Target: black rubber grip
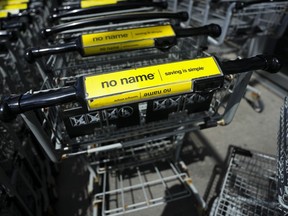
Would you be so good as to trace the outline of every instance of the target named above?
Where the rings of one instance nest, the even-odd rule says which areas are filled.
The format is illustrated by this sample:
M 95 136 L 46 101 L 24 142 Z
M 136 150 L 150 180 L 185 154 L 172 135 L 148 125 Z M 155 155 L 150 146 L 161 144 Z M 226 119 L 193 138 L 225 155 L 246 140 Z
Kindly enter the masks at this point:
M 77 92 L 75 86 L 69 86 L 71 87 L 62 88 L 36 92 L 29 92 L 24 94 L 2 98 L 0 105 L 0 120 L 5 121 L 10 121 L 14 119 L 16 115 L 21 113 L 39 108 L 47 107 L 65 103 L 77 100 Z
M 249 58 L 233 60 L 231 61 L 222 62 L 220 65 L 222 70 L 224 74 L 235 74 L 240 73 L 257 70 L 262 70 L 266 71 L 270 73 L 275 73 L 280 71 L 282 65 L 279 60 L 279 59 L 274 56 L 268 55 L 257 55 L 257 56 Z
M 178 37 L 185 37 L 201 35 L 208 35 L 214 37 L 219 37 L 221 34 L 221 28 L 219 25 L 215 24 L 210 24 L 208 25 L 196 28 L 189 28 L 185 29 L 181 28 L 174 29 L 177 36 Z
M 60 12 L 52 14 L 53 15 L 49 16 L 49 20 L 53 22 L 54 21 L 61 18 L 73 16 L 77 16 L 91 14 L 92 14 L 115 11 L 132 9 L 136 8 L 147 7 L 155 7 L 159 8 L 166 9 L 168 6 L 167 2 L 158 2 L 140 1 L 138 2 L 135 1 L 131 2 L 120 2 L 116 4 L 100 6 L 91 7 L 87 8 L 70 10 Z
M 71 42 L 69 43 L 61 44 L 47 47 L 39 48 L 30 48 L 26 50 L 25 54 L 25 58 L 27 61 L 27 62 L 31 63 L 35 62 L 36 59 L 44 56 L 58 54 L 73 51 L 77 51 L 80 49 L 76 42 Z
M 42 37 L 46 38 L 55 34 L 58 33 L 68 30 L 98 25 L 111 23 L 112 22 L 117 23 L 127 21 L 138 20 L 161 19 L 161 18 L 166 19 L 177 19 L 183 21 L 187 21 L 189 17 L 188 13 L 186 12 L 170 13 L 171 12 L 160 13 L 162 12 L 154 13 L 148 13 L 140 12 L 142 13 L 124 14 L 118 15 L 114 15 L 102 17 L 96 17 L 84 19 L 66 23 L 64 24 L 57 25 L 50 28 L 42 29 L 41 32 Z

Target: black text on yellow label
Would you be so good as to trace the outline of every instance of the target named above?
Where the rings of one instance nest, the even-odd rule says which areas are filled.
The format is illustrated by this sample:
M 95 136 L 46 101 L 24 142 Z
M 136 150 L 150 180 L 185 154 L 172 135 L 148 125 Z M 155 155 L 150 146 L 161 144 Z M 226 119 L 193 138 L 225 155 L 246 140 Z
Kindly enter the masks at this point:
M 119 51 L 135 49 L 144 48 L 154 47 L 154 39 L 158 38 L 171 37 L 175 36 L 175 33 L 173 29 L 170 25 L 160 25 L 162 26 L 146 27 L 134 29 L 121 30 L 106 32 L 92 34 L 82 35 L 82 40 L 83 52 L 86 56 L 95 54 L 111 52 L 112 49 L 114 50 L 112 52 Z
M 84 78 L 87 104 L 89 109 L 100 109 L 98 108 L 113 106 L 132 102 L 164 97 L 166 96 L 192 92 L 193 90 L 193 80 L 209 78 L 220 76 L 222 76 L 222 73 L 216 61 L 213 57 L 204 58 L 184 61 L 166 64 L 135 69 L 93 76 L 88 76 Z

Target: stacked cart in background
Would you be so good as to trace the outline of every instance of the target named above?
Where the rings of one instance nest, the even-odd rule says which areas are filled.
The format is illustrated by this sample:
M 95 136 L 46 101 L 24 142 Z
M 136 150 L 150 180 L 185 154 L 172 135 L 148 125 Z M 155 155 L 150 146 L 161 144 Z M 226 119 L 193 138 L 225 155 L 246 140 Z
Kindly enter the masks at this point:
M 11 123 L 0 122 L 1 151 L 0 162 L 0 182 L 1 186 L 0 193 L 0 215 L 43 215 L 48 212 L 53 213 L 52 204 L 57 198 L 57 192 L 55 188 L 55 180 L 54 176 L 57 172 L 57 168 L 47 157 L 30 131 L 21 118 L 17 118 Z M 3 1 L 0 1 L 0 11 L 0 93 L 1 97 L 8 94 L 25 92 L 32 88 L 39 88 L 38 84 L 41 78 L 31 65 L 24 59 L 25 49 L 32 45 L 37 45 L 33 39 L 37 37 L 48 15 L 47 8 L 50 4 L 43 1 L 34 1 L 28 4 L 11 4 L 5 6 Z
M 226 159 L 225 168 L 220 172 L 219 168 L 216 168 L 210 183 L 216 195 L 207 192 L 205 199 L 210 200 L 210 211 L 209 215 L 253 215 L 272 215 L 279 216 L 284 214 L 279 208 L 279 204 L 277 194 L 277 185 L 276 157 L 262 153 L 248 150 L 233 146 L 230 146 Z M 220 179 L 215 178 L 216 176 Z
M 191 26 L 205 25 L 211 23 L 218 23 L 222 28 L 222 34 L 217 40 L 210 38 L 210 42 L 215 45 L 225 47 L 224 45 L 228 45 L 227 47 L 234 48 L 233 53 L 237 49 L 236 55 L 243 57 L 249 57 L 263 52 L 265 47 L 265 39 L 268 39 L 269 37 L 278 38 L 283 34 L 287 26 L 287 9 L 288 1 L 225 1 L 195 0 L 193 3 L 190 22 Z M 221 49 L 222 54 L 229 52 L 229 49 Z
M 222 35 L 216 39 L 214 38 L 209 38 L 209 42 L 212 46 L 209 47 L 209 53 L 217 53 L 217 55 L 223 59 L 235 58 L 232 56 L 243 58 L 250 57 L 261 53 L 270 54 L 274 54 L 277 39 L 281 37 L 287 28 L 288 20 L 288 15 L 287 13 L 288 1 L 226 1 L 200 0 L 196 0 L 191 2 L 192 6 L 191 7 L 189 24 L 193 26 L 206 25 L 210 23 L 215 23 L 220 25 L 222 29 Z M 244 95 L 246 100 L 256 112 L 262 112 L 264 108 L 264 105 L 261 99 L 261 92 L 255 88 L 254 88 L 252 84 L 247 87 L 248 92 Z M 262 77 L 268 77 L 273 80 L 274 78 L 268 75 L 262 75 L 258 73 L 254 76 L 269 88 L 271 88 Z
M 288 132 L 287 127 L 288 106 L 286 97 L 280 111 L 280 116 L 278 136 L 277 149 L 278 153 L 277 156 L 265 154 L 260 152 L 252 151 L 234 146 L 230 146 L 226 158 L 224 167 L 216 165 L 207 188 L 204 198 L 209 204 L 209 215 L 213 216 L 220 215 L 273 215 L 277 216 L 283 215 L 287 215 L 287 143 Z
M 9 24 L 13 31 L 3 29 L 5 50 L 3 50 L 3 65 L 0 65 L 3 93 L 0 110 L 1 120 L 12 121 L 11 128 L 21 125 L 22 130 L 14 132 L 7 129 L 2 129 L 11 137 L 18 137 L 17 143 L 19 150 L 27 143 L 38 148 L 35 152 L 36 156 L 41 153 L 42 161 L 37 161 L 40 165 L 45 164 L 43 177 L 47 180 L 52 168 L 47 161 L 47 157 L 55 163 L 73 156 L 85 155 L 91 178 L 89 194 L 91 206 L 87 214 L 96 215 L 118 215 L 143 210 L 169 202 L 193 196 L 196 202 L 190 204 L 196 206 L 201 213 L 205 210 L 206 204 L 197 192 L 180 156 L 184 134 L 191 131 L 229 124 L 232 120 L 241 99 L 245 92 L 251 73 L 243 73 L 259 69 L 274 72 L 279 71 L 279 63 L 276 58 L 262 55 L 247 59 L 224 62 L 206 52 L 208 36 L 217 37 L 221 31 L 219 26 L 214 24 L 205 25 L 201 24 L 194 28 L 189 14 L 194 6 L 192 1 L 110 1 L 104 2 L 78 1 L 59 1 L 44 3 L 38 0 L 27 3 L 25 8 L 16 13 L 5 7 L 1 28 Z M 48 210 L 53 194 L 45 194 L 53 189 L 53 178 L 47 182 L 39 177 L 42 196 L 38 197 L 34 186 L 23 190 L 24 195 L 33 196 L 34 202 L 20 196 L 16 188 L 14 195 L 9 194 L 12 199 L 20 197 L 17 206 L 21 209 L 30 209 L 30 205 L 36 206 L 37 213 L 29 212 L 28 215 L 40 215 Z M 9 185 L 9 176 L 3 175 L 3 185 L 14 186 L 18 184 Z M 11 158 L 9 140 L 5 138 L 7 146 L 7 158 Z M 148 97 L 131 96 L 133 92 L 142 93 Z M 122 83 L 123 88 L 113 91 L 117 84 Z M 45 200 L 45 208 L 35 204 Z M 166 78 L 170 81 L 163 84 L 165 91 L 160 84 Z M 185 80 L 180 80 L 189 73 L 193 74 Z M 98 92 L 101 85 L 103 94 L 99 96 Z M 176 185 L 180 189 L 176 191 L 171 189 Z M 20 178 L 16 168 L 16 181 Z M 159 82 L 155 80 L 159 73 Z M 129 90 L 123 84 L 131 86 Z M 31 156 L 23 156 L 28 160 Z

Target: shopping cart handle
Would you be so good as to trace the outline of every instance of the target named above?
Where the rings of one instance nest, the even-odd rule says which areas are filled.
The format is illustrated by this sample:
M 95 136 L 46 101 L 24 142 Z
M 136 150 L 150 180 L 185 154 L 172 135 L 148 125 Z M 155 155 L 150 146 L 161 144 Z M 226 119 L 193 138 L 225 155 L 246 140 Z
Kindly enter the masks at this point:
M 254 4 L 269 3 L 281 2 L 283 1 L 284 3 L 284 0 L 256 0 L 254 1 L 247 1 L 249 2 L 242 1 L 244 2 L 238 1 L 236 2 L 235 7 L 236 10 L 240 10 L 244 8 Z
M 10 31 L 4 30 L 0 30 L 0 40 L 5 39 L 3 40 L 15 41 L 19 38 L 18 37 L 17 31 Z
M 13 22 L 11 21 L 7 22 L 3 22 L 2 24 L 0 24 L 1 25 L 1 29 L 5 30 L 14 29 L 18 29 L 24 31 L 26 28 L 26 24 L 24 22 L 14 21 Z
M 36 109 L 48 107 L 70 102 L 76 101 L 82 104 L 86 104 L 87 102 L 85 88 L 83 80 L 83 76 L 82 79 L 78 79 L 75 86 L 63 87 L 64 88 L 53 89 L 36 92 L 28 92 L 28 93 L 15 96 L 11 96 L 2 98 L 0 105 L 0 120 L 5 121 L 9 121 L 13 119 L 17 114 Z M 260 55 L 250 58 L 231 61 L 221 62 L 217 61 L 219 65 L 222 70 L 223 74 L 220 73 L 218 77 L 211 77 L 211 79 L 199 79 L 194 81 L 195 86 L 193 91 L 197 92 L 204 91 L 209 91 L 221 88 L 223 81 L 223 75 L 233 74 L 238 73 L 243 73 L 249 71 L 262 69 L 271 73 L 274 73 L 279 71 L 281 67 L 279 60 L 273 56 Z M 102 86 L 109 85 L 104 83 L 103 81 Z
M 138 20 L 161 19 L 177 19 L 183 21 L 187 21 L 189 17 L 188 13 L 186 12 L 171 13 L 169 12 L 158 13 L 152 12 L 154 13 L 148 13 L 140 12 L 138 13 L 128 14 L 114 15 L 102 17 L 96 17 L 79 20 L 62 24 L 54 26 L 50 28 L 42 29 L 41 31 L 41 35 L 45 38 L 46 38 L 55 34 L 61 32 L 73 29 L 81 28 L 85 27 L 92 26 L 114 22 L 116 23 L 126 21 Z
M 166 9 L 168 6 L 167 2 L 162 2 L 142 1 L 134 1 L 132 2 L 120 2 L 116 4 L 100 6 L 96 6 L 87 8 L 78 9 L 70 10 L 62 12 L 55 13 L 50 16 L 49 15 L 49 20 L 53 22 L 54 21 L 58 19 L 67 17 L 72 16 L 76 16 L 83 15 L 100 13 L 114 11 L 131 9 L 143 7 L 155 7 L 159 8 Z
M 77 100 L 77 94 L 76 87 L 70 85 L 70 87 L 54 89 L 49 90 L 45 91 L 35 92 L 28 92 L 24 94 L 13 96 L 5 97 L 1 99 L 0 106 L 0 120 L 7 122 L 13 120 L 17 115 L 21 113 L 39 108 L 47 107 L 65 103 Z
M 79 45 L 75 42 L 71 42 L 69 43 L 61 44 L 47 47 L 39 48 L 28 48 L 25 53 L 25 58 L 27 62 L 31 63 L 35 62 L 36 59 L 44 56 L 58 54 L 67 52 L 76 51 L 79 49 Z
M 189 28 L 185 29 L 181 28 L 174 28 L 176 35 L 180 37 L 187 37 L 197 35 L 208 35 L 214 37 L 219 37 L 221 34 L 221 28 L 219 25 L 215 24 L 210 24 L 208 25 L 196 28 Z
M 275 73 L 280 71 L 282 65 L 279 60 L 279 59 L 274 56 L 270 55 L 257 55 L 257 56 L 249 58 L 233 60 L 231 61 L 226 61 L 221 63 L 221 68 L 224 74 L 233 74 L 246 72 L 256 70 L 262 70 L 266 71 L 270 73 Z
M 93 34 L 85 34 L 77 37 L 73 42 L 55 45 L 47 47 L 37 48 L 30 48 L 26 51 L 25 58 L 29 63 L 33 63 L 37 58 L 49 55 L 64 53 L 73 51 L 77 51 L 82 56 L 89 56 L 94 55 L 101 54 L 101 52 L 90 52 L 89 54 L 85 54 L 85 47 L 83 44 L 83 37 L 90 35 L 92 37 L 96 37 L 97 33 Z M 209 35 L 215 37 L 221 35 L 221 27 L 215 24 L 212 24 L 201 27 L 195 28 L 185 28 L 185 29 L 177 27 L 171 26 L 175 32 L 175 36 L 171 36 L 163 37 L 162 33 L 160 37 L 155 34 L 151 39 L 154 39 L 155 42 L 154 47 L 160 49 L 168 49 L 177 44 L 176 37 L 187 37 L 203 35 Z M 96 41 L 90 44 L 90 47 L 94 46 L 97 47 L 99 42 Z M 152 26 L 150 30 L 145 30 L 148 31 L 154 31 L 153 28 L 161 28 L 161 24 L 160 26 Z M 105 33 L 113 35 L 118 30 L 114 31 L 107 32 Z M 143 28 L 134 28 L 136 29 L 131 28 L 130 31 L 142 29 Z M 107 42 L 108 46 L 113 44 L 115 45 L 114 41 L 111 43 Z M 140 49 L 146 47 L 137 47 L 134 49 Z M 120 51 L 125 51 L 125 49 L 121 49 Z M 127 38 L 123 41 L 127 42 Z M 119 44 L 123 42 L 120 41 L 119 40 Z M 125 33 L 128 35 L 131 33 Z M 129 39 L 132 41 L 134 39 Z M 151 48 L 151 46 L 148 47 Z

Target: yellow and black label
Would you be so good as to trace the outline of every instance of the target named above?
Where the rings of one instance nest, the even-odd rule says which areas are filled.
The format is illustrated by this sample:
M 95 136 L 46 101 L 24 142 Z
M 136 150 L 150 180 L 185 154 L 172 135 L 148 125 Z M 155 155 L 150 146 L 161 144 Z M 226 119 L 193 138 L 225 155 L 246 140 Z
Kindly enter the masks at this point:
M 135 49 L 147 48 L 154 47 L 154 39 L 158 38 L 173 37 L 176 35 L 171 25 L 162 25 L 160 26 L 146 27 L 133 29 L 121 30 L 105 32 L 92 34 L 82 35 L 82 41 L 83 51 L 85 56 L 93 55 L 103 53 L 115 52 L 119 51 L 123 51 Z
M 213 57 L 206 57 L 197 59 L 165 64 L 134 69 L 98 75 L 84 77 L 84 83 L 87 103 L 89 110 L 97 109 L 107 107 L 134 102 L 180 94 L 192 92 L 193 90 L 193 80 L 202 79 L 222 76 L 222 73 L 216 61 Z
M 0 1 L 0 6 L 10 5 L 14 5 L 19 4 L 27 3 L 30 1 L 28 0 L 7 0 L 9 1 L 6 0 L 4 1 Z
M 5 1 L 0 1 L 7 4 L 13 3 L 14 4 L 16 4 L 27 3 L 31 0 L 3 0 Z
M 0 5 L 0 9 L 3 10 L 8 10 L 15 9 L 24 10 L 28 8 L 26 7 L 28 7 L 26 3 L 22 3 L 24 4 L 14 4 L 4 5 Z
M 0 13 L 4 13 L 3 14 L 3 17 L 2 18 L 5 17 L 9 16 L 8 15 L 8 13 L 13 14 L 17 14 L 21 11 L 18 9 L 10 9 L 8 10 L 0 10 Z M 0 14 L 0 18 L 1 18 L 1 14 Z
M 101 6 L 115 4 L 119 1 L 116 0 L 96 0 L 90 1 L 92 0 L 88 1 L 90 0 L 82 0 L 80 4 L 81 8 L 87 8 L 97 6 Z
M 8 12 L 6 11 L 0 11 L 0 18 L 4 18 L 8 17 Z

